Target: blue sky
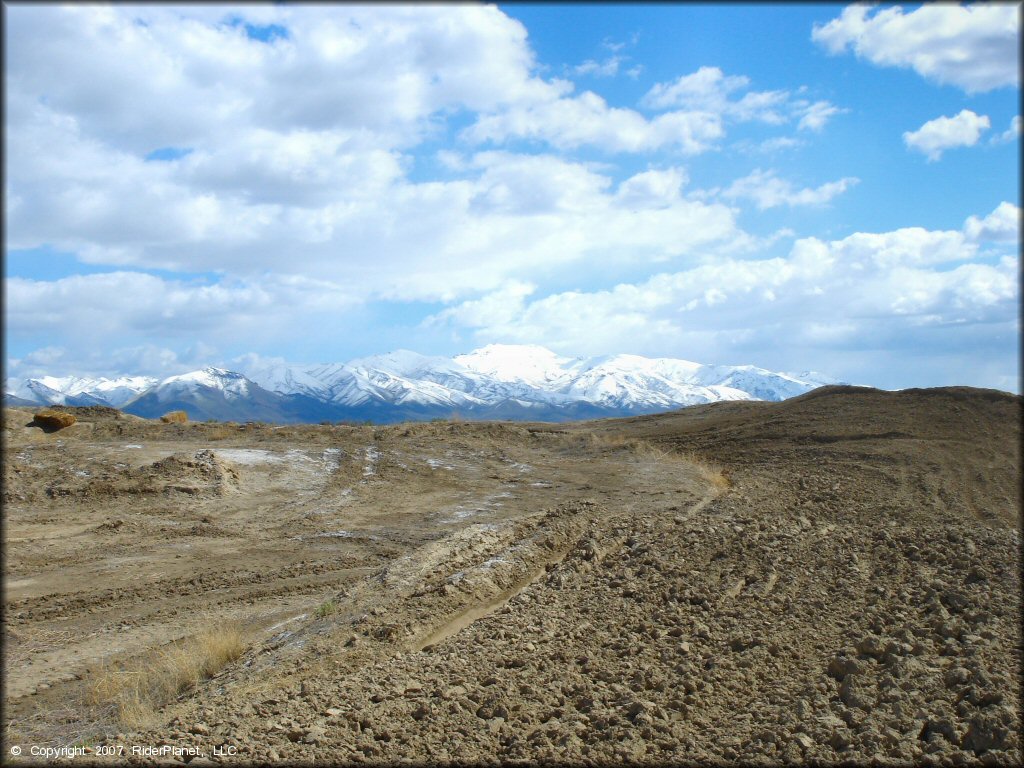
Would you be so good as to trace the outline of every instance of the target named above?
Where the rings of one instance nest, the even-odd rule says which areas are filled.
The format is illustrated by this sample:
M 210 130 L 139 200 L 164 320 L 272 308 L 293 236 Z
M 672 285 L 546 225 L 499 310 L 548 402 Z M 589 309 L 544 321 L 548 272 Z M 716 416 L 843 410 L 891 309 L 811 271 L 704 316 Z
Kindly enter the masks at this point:
M 533 343 L 573 357 L 623 352 L 792 371 L 815 370 L 849 381 L 889 388 L 965 384 L 1018 390 L 1020 177 L 1019 6 L 670 5 L 353 6 L 349 5 L 56 6 L 5 5 L 6 125 L 5 331 L 7 376 L 170 374 L 253 355 L 299 362 L 340 361 L 399 348 L 449 356 L 490 343 Z

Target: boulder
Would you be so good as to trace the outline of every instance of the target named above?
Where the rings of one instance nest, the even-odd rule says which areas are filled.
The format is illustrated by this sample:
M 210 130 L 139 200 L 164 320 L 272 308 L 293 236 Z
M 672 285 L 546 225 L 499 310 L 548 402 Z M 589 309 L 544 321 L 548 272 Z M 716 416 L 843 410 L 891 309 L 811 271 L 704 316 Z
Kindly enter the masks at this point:
M 68 413 L 52 410 L 45 410 L 34 414 L 34 423 L 40 426 L 46 431 L 56 431 L 70 426 L 76 422 L 76 417 Z

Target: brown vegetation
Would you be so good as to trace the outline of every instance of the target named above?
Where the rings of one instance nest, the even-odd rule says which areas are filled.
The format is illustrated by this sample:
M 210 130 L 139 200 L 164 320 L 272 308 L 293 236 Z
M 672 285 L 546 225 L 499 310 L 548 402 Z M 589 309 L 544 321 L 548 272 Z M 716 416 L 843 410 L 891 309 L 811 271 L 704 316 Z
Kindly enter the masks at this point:
M 179 642 L 124 664 L 106 664 L 88 685 L 86 703 L 100 709 L 112 709 L 121 725 L 137 728 L 150 724 L 157 709 L 216 674 L 226 664 L 240 658 L 246 647 L 240 628 L 232 623 L 207 630 L 188 640 Z

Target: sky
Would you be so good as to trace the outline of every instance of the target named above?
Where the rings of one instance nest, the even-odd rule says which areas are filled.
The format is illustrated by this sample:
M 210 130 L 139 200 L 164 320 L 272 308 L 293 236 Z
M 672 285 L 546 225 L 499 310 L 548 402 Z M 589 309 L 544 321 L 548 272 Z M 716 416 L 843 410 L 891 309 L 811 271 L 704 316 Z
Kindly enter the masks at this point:
M 615 5 L 69 5 L 4 3 L 5 155 L 4 333 L 7 377 L 141 374 L 159 376 L 243 361 L 339 362 L 401 348 L 447 357 L 493 343 L 538 344 L 570 357 L 626 353 L 795 372 L 814 370 L 841 380 L 885 388 L 970 384 L 1019 392 L 1020 4 L 854 5 L 697 4 Z

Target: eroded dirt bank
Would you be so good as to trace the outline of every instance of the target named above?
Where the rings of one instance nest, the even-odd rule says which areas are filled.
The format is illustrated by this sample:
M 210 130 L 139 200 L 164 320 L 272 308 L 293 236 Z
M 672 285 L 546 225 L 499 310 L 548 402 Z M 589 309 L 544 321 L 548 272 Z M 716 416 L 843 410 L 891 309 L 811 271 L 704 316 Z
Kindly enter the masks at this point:
M 253 644 L 239 660 L 137 729 L 103 721 L 91 743 L 197 746 L 209 761 L 350 761 L 786 762 L 821 761 L 1013 764 L 1020 761 L 1019 398 L 976 390 L 887 393 L 829 390 L 780 404 L 724 404 L 653 417 L 573 425 L 430 424 L 381 428 L 236 428 L 153 424 L 107 414 L 50 436 L 22 427 L 18 410 L 7 412 L 7 738 L 27 741 L 86 727 L 62 710 L 105 657 L 151 647 L 227 617 L 246 622 Z

